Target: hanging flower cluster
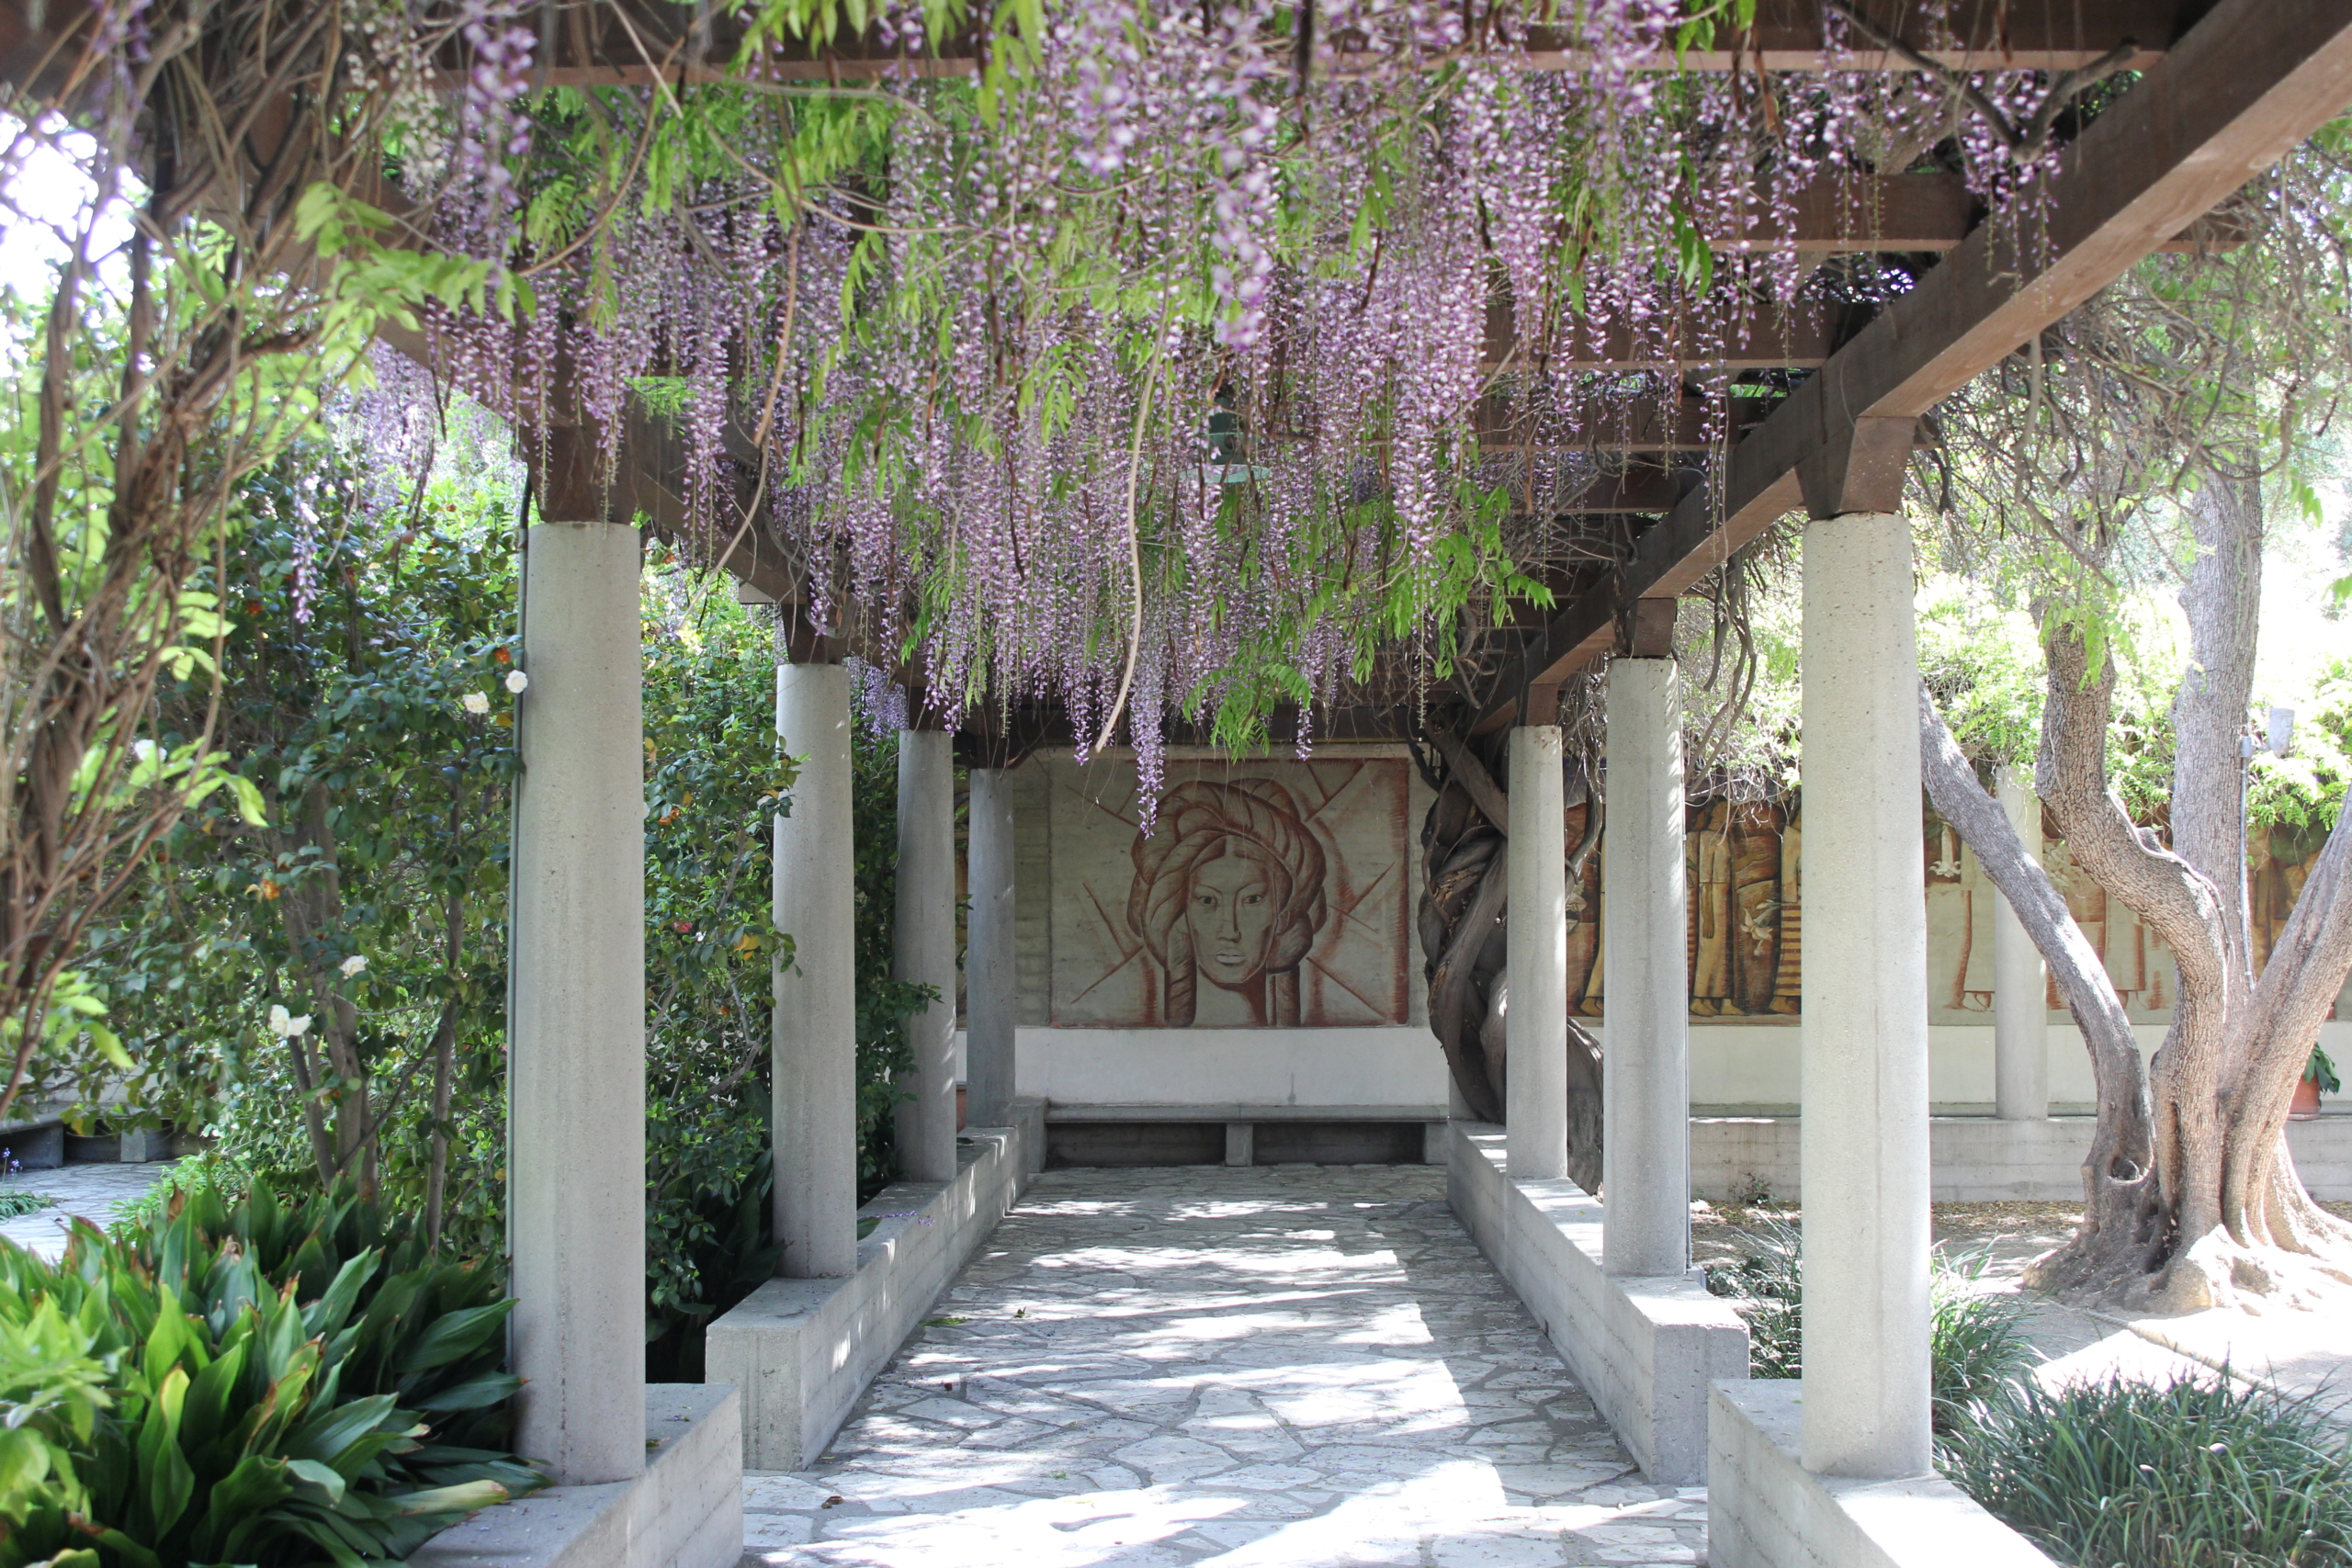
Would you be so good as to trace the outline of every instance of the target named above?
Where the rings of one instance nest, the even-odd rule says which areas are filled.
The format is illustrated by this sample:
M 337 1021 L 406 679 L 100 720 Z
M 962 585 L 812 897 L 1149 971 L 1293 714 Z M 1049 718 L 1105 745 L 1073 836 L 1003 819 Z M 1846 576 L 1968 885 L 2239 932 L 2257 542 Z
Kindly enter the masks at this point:
M 1694 406 L 1711 435 L 1727 435 L 1732 377 L 1704 368 L 1734 340 L 1797 330 L 1827 301 L 1905 288 L 1909 275 L 1868 265 L 1822 272 L 1795 254 L 1725 254 L 1711 239 L 1792 216 L 1799 194 L 1823 179 L 1906 167 L 1939 143 L 1992 200 L 2016 195 L 2013 148 L 1973 130 L 1942 84 L 1891 73 L 1696 74 L 1670 68 L 1683 6 L 1669 0 L 1577 0 L 1544 18 L 1545 67 L 1528 58 L 1529 16 L 1426 0 L 1247 0 L 1155 7 L 1145 0 L 1080 0 L 1048 9 L 1014 89 L 915 75 L 831 96 L 720 87 L 606 94 L 605 178 L 548 179 L 523 228 L 559 261 L 531 264 L 534 310 L 442 318 L 470 389 L 529 429 L 577 418 L 616 444 L 636 398 L 675 422 L 688 529 L 716 553 L 752 527 L 785 544 L 805 571 L 805 607 L 942 712 L 1038 698 L 1064 707 L 1085 750 L 1125 733 L 1150 780 L 1174 716 L 1246 740 L 1276 705 L 1312 706 L 1403 671 L 1441 671 L 1466 615 L 1541 591 L 1526 571 L 1592 553 L 1558 513 L 1640 412 Z M 705 116 L 694 153 L 620 156 L 651 116 Z M 2030 74 L 1978 78 L 1979 91 L 2019 114 L 2042 85 Z M 882 30 L 911 57 L 924 47 L 923 16 L 892 7 Z M 566 211 L 594 231 L 564 241 Z

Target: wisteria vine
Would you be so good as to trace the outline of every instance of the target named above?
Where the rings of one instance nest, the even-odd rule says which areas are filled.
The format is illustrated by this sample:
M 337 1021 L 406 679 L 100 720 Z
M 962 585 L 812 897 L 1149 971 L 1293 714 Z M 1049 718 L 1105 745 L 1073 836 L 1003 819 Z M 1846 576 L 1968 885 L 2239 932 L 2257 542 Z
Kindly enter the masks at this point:
M 1248 0 L 1159 7 L 1144 0 L 1075 0 L 1046 9 L 1012 92 L 916 73 L 831 93 L 763 83 L 754 53 L 740 85 L 523 94 L 528 44 L 492 6 L 477 17 L 481 63 L 448 122 L 454 221 L 473 241 L 519 196 L 503 261 L 530 281 L 531 308 L 438 318 L 465 387 L 528 430 L 578 421 L 616 444 L 634 398 L 669 413 L 684 437 L 685 532 L 715 555 L 753 526 L 788 548 L 803 578 L 803 612 L 947 716 L 1037 698 L 1062 705 L 1084 750 L 1123 728 L 1152 790 L 1168 727 L 1178 715 L 1235 743 L 1261 738 L 1270 711 L 1295 705 L 1304 746 L 1316 705 L 1442 677 L 1469 622 L 1546 592 L 1546 566 L 1593 555 L 1584 524 L 1560 514 L 1640 409 L 1690 405 L 1721 440 L 1738 399 L 1777 385 L 1705 368 L 1722 344 L 1909 284 L 1900 268 L 1716 244 L 1762 220 L 1788 233 L 1799 195 L 1818 183 L 1941 160 L 1992 205 L 2028 209 L 2036 172 L 1938 78 L 1888 72 L 1689 73 L 1673 68 L 1690 15 L 1670 0 L 1578 0 L 1545 16 L 1425 0 Z M 1975 96 L 2024 118 L 2052 84 L 2022 72 L 1971 78 Z M 894 6 L 881 30 L 910 62 L 924 52 L 928 14 Z M 1566 68 L 1536 68 L 1523 50 L 1537 20 Z

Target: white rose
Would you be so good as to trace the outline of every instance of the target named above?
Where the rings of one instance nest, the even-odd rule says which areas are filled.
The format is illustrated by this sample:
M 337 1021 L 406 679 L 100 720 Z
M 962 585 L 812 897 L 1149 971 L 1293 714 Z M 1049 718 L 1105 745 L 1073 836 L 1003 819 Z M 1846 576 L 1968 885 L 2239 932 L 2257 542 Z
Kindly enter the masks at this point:
M 272 1035 L 281 1039 L 297 1037 L 306 1032 L 311 1021 L 311 1015 L 291 1016 L 283 1005 L 273 1005 L 268 1015 L 268 1029 Z
M 469 692 L 461 696 L 461 705 L 467 713 L 479 716 L 486 714 L 489 710 L 489 699 L 485 694 L 479 692 Z
M 504 678 L 505 688 L 510 694 L 520 694 L 527 688 L 529 682 L 527 674 L 520 670 L 509 672 Z
M 356 976 L 368 968 L 368 961 L 365 955 L 356 953 L 345 958 L 339 966 L 341 974 L 347 978 Z

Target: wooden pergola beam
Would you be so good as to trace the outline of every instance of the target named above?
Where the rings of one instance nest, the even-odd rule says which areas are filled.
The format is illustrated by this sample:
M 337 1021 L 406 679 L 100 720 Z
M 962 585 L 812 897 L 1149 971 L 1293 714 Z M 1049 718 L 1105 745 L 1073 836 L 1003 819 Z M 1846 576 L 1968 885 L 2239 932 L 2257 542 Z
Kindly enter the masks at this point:
M 2352 0 L 2222 0 L 2144 79 L 2085 129 L 2042 197 L 2026 197 L 2047 220 L 2022 226 L 1990 222 L 1883 311 L 1732 450 L 1713 479 L 1641 538 L 1616 583 L 1566 606 L 1511 663 L 1481 718 L 1481 729 L 1505 724 L 1614 644 L 1623 607 L 1640 598 L 1681 593 L 1800 504 L 1817 516 L 1898 506 L 1902 469 L 1918 417 L 2113 280 L 2268 167 L 2352 102 Z
M 1839 308 L 1796 307 L 1792 310 L 1760 304 L 1726 331 L 1694 322 L 1670 322 L 1658 331 L 1613 322 L 1596 331 L 1588 318 L 1577 318 L 1544 361 L 1550 371 L 1676 371 L 1689 367 L 1732 370 L 1814 367 L 1825 363 L 1845 333 Z M 1510 349 L 1508 303 L 1499 299 L 1489 311 L 1487 355 L 1489 364 L 1501 365 Z M 1532 362 L 1522 347 L 1514 359 L 1523 367 Z
M 1973 71 L 2081 69 L 2126 43 L 2134 47 L 2130 67 L 2141 70 L 2159 59 L 2179 31 L 2182 0 L 1954 0 L 1939 27 L 1928 28 L 1910 0 L 1864 0 L 1861 10 L 1945 65 Z M 542 37 L 540 85 L 576 86 L 645 85 L 659 75 L 673 83 L 743 82 L 734 67 L 741 39 L 738 18 L 707 7 L 628 0 L 625 25 L 610 0 L 555 0 L 536 8 Z M 1720 26 L 1705 47 L 1657 56 L 1645 68 L 1700 71 L 1909 71 L 1912 63 L 1859 38 L 1841 38 L 1834 48 L 1817 0 L 1762 0 L 1754 28 L 1744 35 Z M 868 82 L 888 76 L 924 78 L 969 76 L 980 54 L 975 35 L 967 33 L 911 59 L 882 49 L 867 35 L 775 51 L 761 63 L 769 82 Z M 1524 58 L 1535 69 L 1565 69 L 1583 60 L 1572 32 L 1538 27 L 1528 31 Z M 463 80 L 468 62 L 451 60 L 440 73 L 453 84 Z M 1340 70 L 1365 70 L 1377 62 L 1341 54 Z
M 1810 253 L 1939 253 L 1953 250 L 1965 240 L 1984 214 L 1961 177 L 1940 172 L 1888 175 L 1844 174 L 1823 178 L 1797 194 L 1784 211 L 1773 211 L 1759 192 L 1754 209 L 1739 223 L 1712 230 L 1707 236 L 1712 249 L 1731 254 L 1792 249 Z M 2245 234 L 2235 226 L 2207 218 L 2162 243 L 2159 250 L 2183 252 L 2228 248 L 2244 242 Z

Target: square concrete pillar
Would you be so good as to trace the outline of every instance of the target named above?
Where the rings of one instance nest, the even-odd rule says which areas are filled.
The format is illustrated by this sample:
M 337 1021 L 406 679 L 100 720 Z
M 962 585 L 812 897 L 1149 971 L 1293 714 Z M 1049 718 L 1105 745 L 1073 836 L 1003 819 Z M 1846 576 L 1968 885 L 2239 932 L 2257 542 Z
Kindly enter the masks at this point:
M 967 1123 L 977 1128 L 1007 1125 L 1011 1121 L 1015 1082 L 1016 980 L 1014 963 L 1014 842 L 1012 792 L 1004 769 L 975 767 L 969 771 L 967 912 L 966 968 Z
M 1682 1275 L 1690 1265 L 1689 992 L 1686 944 L 1685 795 L 1679 669 L 1672 658 L 1618 658 L 1608 667 L 1607 826 L 1601 851 L 1611 931 L 1602 958 L 1607 1011 L 1607 1051 L 1603 1077 L 1603 1247 L 1605 1269 L 1614 1276 Z
M 1929 1139 L 1925 905 L 1913 570 L 1909 525 L 1898 514 L 1862 513 L 1811 522 L 1803 536 L 1802 781 L 1804 825 L 1801 1156 L 1804 1355 L 1802 1441 L 1804 1468 L 1822 1474 L 1873 1479 L 1921 1474 L 1929 1468 Z
M 2049 1115 L 2049 1077 L 2047 977 L 2044 961 L 2007 898 L 1994 892 L 1994 1000 L 1996 1114 L 2004 1120 L 2043 1120 Z M 2030 862 L 2039 864 L 2041 852 L 2041 808 L 2030 770 L 2004 763 L 1996 775 L 1997 796 Z
M 910 1096 L 896 1107 L 895 1139 L 902 1177 L 918 1181 L 948 1181 L 956 1173 L 956 910 L 952 738 L 943 730 L 907 729 L 899 731 L 894 972 L 899 980 L 932 987 L 938 998 L 908 1023 L 913 1065 L 898 1086 Z
M 644 1292 L 645 1288 L 643 767 L 639 531 L 623 524 L 551 521 L 530 527 L 525 546 L 523 665 L 530 682 L 518 705 L 519 775 L 514 820 L 509 1085 L 509 1235 L 515 1307 L 510 1332 L 514 1370 L 523 1377 L 516 1449 L 548 1464 L 559 1485 L 629 1481 L 645 1464 Z
M 1506 1117 L 1510 1176 L 1513 1179 L 1555 1179 L 1566 1177 L 1566 849 L 1562 730 L 1556 726 L 1527 726 L 1511 730 L 1509 746 L 1508 789 L 1512 828 L 1506 849 L 1509 906 Z
M 855 1025 L 850 676 L 841 664 L 783 664 L 777 670 L 777 728 L 784 749 L 800 763 L 786 812 L 775 818 L 772 917 L 795 940 L 794 964 L 774 976 L 772 1030 L 775 1232 L 783 1251 L 778 1271 L 787 1278 L 830 1278 L 852 1275 L 856 1269 Z
M 1228 1167 L 1249 1167 L 1254 1164 L 1254 1123 L 1246 1122 L 1229 1122 L 1225 1124 L 1225 1164 Z

